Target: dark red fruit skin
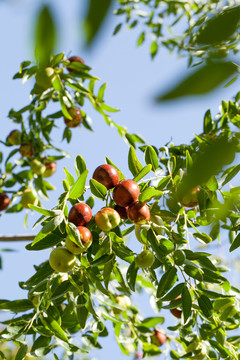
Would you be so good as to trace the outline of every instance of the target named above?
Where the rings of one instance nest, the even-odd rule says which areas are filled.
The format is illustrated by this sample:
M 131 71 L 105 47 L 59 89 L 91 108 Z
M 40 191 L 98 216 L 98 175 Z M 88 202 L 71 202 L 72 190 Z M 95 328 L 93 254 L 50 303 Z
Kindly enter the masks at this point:
M 174 316 L 179 319 L 181 318 L 182 311 L 176 308 L 172 309 L 170 309 L 170 311 L 172 314 Z M 171 302 L 173 301 L 181 298 L 181 296 L 178 296 L 173 300 Z
M 125 220 L 128 219 L 128 215 L 127 214 L 128 207 L 124 207 L 117 205 L 115 205 L 114 208 L 119 214 L 121 219 Z
M 113 192 L 113 198 L 116 204 L 123 207 L 127 207 L 128 206 L 133 202 L 137 200 L 140 193 L 140 190 L 138 185 L 135 181 L 131 180 L 123 180 L 117 184 Z
M 20 145 L 19 151 L 23 158 L 24 157 L 32 157 L 34 154 L 34 149 L 32 145 L 30 144 L 25 144 L 27 143 Z
M 143 357 L 143 352 L 139 351 L 137 351 L 135 355 L 136 359 L 142 359 Z
M 133 222 L 137 224 L 142 224 L 148 222 L 150 219 L 150 211 L 147 205 L 138 201 L 136 201 L 129 205 L 127 213 L 128 219 Z
M 93 240 L 91 231 L 86 227 L 84 226 L 78 226 L 77 228 L 80 234 L 81 240 L 82 243 L 84 244 L 88 242 Z
M 72 57 L 68 58 L 68 60 L 70 63 L 75 62 L 79 62 L 83 64 L 84 65 L 85 65 L 85 61 L 80 57 L 78 56 L 70 56 Z M 67 67 L 67 70 L 70 72 L 76 71 L 73 69 L 71 69 Z
M 94 179 L 106 187 L 108 190 L 116 186 L 119 182 L 119 175 L 117 169 L 112 166 L 108 164 L 105 164 L 98 166 L 95 170 L 93 174 L 93 179 Z
M 64 117 L 64 121 L 67 127 L 72 128 L 74 128 L 80 125 L 82 121 L 82 117 L 80 109 L 77 107 L 73 108 L 67 108 L 68 113 L 72 116 L 72 119 L 67 119 L 69 118 Z
M 69 212 L 68 219 L 69 222 L 71 222 L 77 226 L 83 226 L 88 223 L 91 219 L 92 217 L 92 213 L 91 208 L 86 204 L 82 203 L 78 203 L 74 205 L 73 205 Z
M 8 206 L 10 201 L 9 197 L 4 193 L 0 193 L 0 211 L 2 211 L 6 209 L 7 209 Z
M 154 330 L 154 342 L 157 346 L 161 346 L 165 343 L 167 339 L 167 335 L 160 331 L 156 330 Z

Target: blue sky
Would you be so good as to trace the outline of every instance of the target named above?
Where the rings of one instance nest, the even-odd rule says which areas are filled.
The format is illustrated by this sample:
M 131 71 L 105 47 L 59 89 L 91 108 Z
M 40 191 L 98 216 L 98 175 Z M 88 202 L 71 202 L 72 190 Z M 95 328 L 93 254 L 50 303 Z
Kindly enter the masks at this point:
M 209 107 L 214 115 L 217 111 L 222 99 L 230 99 L 237 91 L 236 83 L 226 89 L 221 88 L 213 93 L 197 99 L 189 98 L 156 106 L 153 101 L 154 95 L 168 88 L 175 80 L 180 78 L 187 67 L 187 59 L 179 59 L 176 54 L 170 55 L 163 49 L 161 49 L 153 62 L 149 57 L 149 41 L 140 48 L 136 47 L 137 35 L 141 32 L 138 28 L 133 31 L 122 30 L 117 36 L 113 37 L 112 33 L 115 25 L 120 21 L 112 16 L 102 30 L 90 52 L 83 47 L 83 30 L 79 19 L 84 10 L 83 5 L 78 5 L 79 1 L 51 0 L 51 6 L 54 11 L 59 29 L 59 39 L 56 52 L 64 51 L 67 55 L 80 55 L 93 69 L 92 73 L 108 84 L 105 95 L 107 104 L 122 109 L 119 113 L 113 115 L 113 120 L 126 127 L 131 131 L 141 134 L 149 144 L 159 147 L 171 140 L 176 144 L 189 142 L 194 135 L 202 131 L 202 120 L 205 112 Z M 30 81 L 24 85 L 18 80 L 12 80 L 12 76 L 18 71 L 21 60 L 34 60 L 33 42 L 34 24 L 41 1 L 21 0 L 17 1 L 0 1 L 0 15 L 1 53 L 0 63 L 1 81 L 0 85 L 1 103 L 0 109 L 1 127 L 1 138 L 4 139 L 10 131 L 16 127 L 7 117 L 8 112 L 12 107 L 16 109 L 28 104 L 28 95 L 34 81 Z M 49 209 L 54 205 L 59 194 L 62 190 L 63 168 L 64 166 L 74 173 L 73 161 L 76 155 L 81 154 L 87 163 L 90 176 L 98 165 L 103 163 L 106 155 L 119 166 L 126 176 L 132 177 L 127 168 L 127 160 L 128 148 L 115 129 L 109 128 L 98 114 L 88 105 L 89 114 L 93 121 L 94 134 L 82 128 L 75 128 L 71 144 L 59 142 L 63 129 L 63 120 L 59 118 L 59 128 L 53 133 L 56 144 L 72 154 L 72 158 L 62 160 L 59 164 L 57 172 L 50 180 L 59 189 L 52 193 L 52 200 L 43 204 Z M 33 273 L 33 264 L 37 264 L 49 257 L 49 250 L 40 253 L 26 252 L 24 243 L 0 243 L 0 248 L 11 247 L 17 252 L 3 254 L 3 269 L 0 273 L 1 289 L 0 298 L 14 299 L 16 297 L 25 297 L 26 293 L 18 289 L 18 282 L 24 280 Z M 31 226 L 38 216 L 30 213 L 27 230 L 23 226 L 24 213 L 19 214 L 7 214 L 0 217 L 0 233 L 4 235 L 32 234 Z M 115 360 L 123 358 L 116 345 L 114 351 Z M 97 355 L 100 360 L 107 358 L 105 349 Z M 0 145 L 0 151 L 6 150 Z

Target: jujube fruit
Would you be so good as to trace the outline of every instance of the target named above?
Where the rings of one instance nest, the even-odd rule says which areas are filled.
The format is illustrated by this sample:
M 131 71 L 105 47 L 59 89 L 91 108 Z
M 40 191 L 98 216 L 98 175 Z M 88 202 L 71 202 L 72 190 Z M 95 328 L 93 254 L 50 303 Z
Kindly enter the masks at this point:
M 35 205 L 35 207 L 38 203 L 38 200 L 34 193 L 31 189 L 25 189 L 22 194 L 21 199 L 21 203 L 24 208 L 29 208 L 29 205 Z
M 91 245 L 93 240 L 91 231 L 87 228 L 83 226 L 78 226 L 77 228 L 80 234 L 80 237 L 83 247 L 79 246 L 74 242 L 73 242 L 68 235 L 66 238 L 66 248 L 71 252 L 74 254 L 80 254 L 86 250 L 87 250 L 90 245 Z
M 30 144 L 25 143 L 20 146 L 19 151 L 23 158 L 24 157 L 33 157 L 34 153 L 34 149 L 32 145 Z
M 43 173 L 43 177 L 49 177 L 53 175 L 56 171 L 57 167 L 56 162 L 52 161 L 48 161 L 44 163 L 45 169 Z
M 67 127 L 70 128 L 74 128 L 78 126 L 79 126 L 82 121 L 82 117 L 80 109 L 77 107 L 73 108 L 67 108 L 67 110 L 72 119 L 70 119 L 64 116 L 64 121 Z
M 18 130 L 12 130 L 9 134 L 7 138 L 7 141 L 12 145 L 20 145 L 21 143 L 21 132 Z
M 160 331 L 155 329 L 153 334 L 151 340 L 152 343 L 157 346 L 161 346 L 165 343 L 167 339 L 167 335 L 164 333 Z
M 172 308 L 174 309 L 170 309 L 170 311 L 172 314 L 174 316 L 179 319 L 181 318 L 182 310 L 180 310 L 177 308 Z M 180 294 L 179 296 L 178 296 L 173 300 L 171 302 L 173 301 L 181 298 Z
M 95 221 L 97 225 L 101 230 L 105 231 L 109 231 L 119 225 L 120 221 L 120 216 L 117 211 L 112 208 L 104 208 L 99 211 L 98 212 L 95 217 Z
M 92 213 L 91 209 L 87 204 L 83 203 L 76 203 L 78 204 L 73 205 L 69 212 L 68 219 L 69 222 L 71 222 L 77 226 L 83 226 L 87 224 L 91 219 L 92 217 Z
M 6 209 L 7 209 L 8 206 L 10 201 L 9 197 L 4 193 L 0 193 L 0 211 L 2 211 Z
M 31 171 L 35 174 L 38 175 L 42 175 L 44 173 L 45 169 L 46 169 L 44 164 L 39 160 L 37 159 L 33 159 L 30 166 L 31 167 Z
M 85 62 L 81 57 L 77 56 L 72 56 L 68 58 L 68 60 L 70 63 L 71 64 L 73 62 L 78 62 L 84 65 L 85 65 Z M 67 66 L 67 70 L 70 72 L 76 71 L 75 70 L 68 67 Z
M 52 250 L 49 259 L 49 263 L 53 270 L 57 271 L 58 272 L 67 272 L 71 270 L 74 266 L 75 265 L 76 257 L 70 252 L 65 248 L 61 247 L 59 247 Z
M 143 250 L 142 252 L 135 257 L 135 261 L 136 265 L 140 268 L 147 268 L 151 266 L 153 264 L 154 260 L 154 254 L 149 250 Z
M 147 223 L 150 219 L 150 211 L 147 205 L 138 201 L 135 201 L 129 205 L 127 212 L 128 218 L 131 221 L 137 224 L 143 224 Z
M 116 186 L 119 182 L 119 176 L 118 172 L 115 167 L 112 166 L 108 164 L 104 164 L 99 166 L 95 169 L 95 170 L 93 174 L 93 179 L 94 179 L 106 187 L 108 190 Z
M 194 207 L 198 205 L 198 193 L 200 190 L 198 186 L 197 186 L 192 189 L 191 189 L 185 194 L 179 198 L 179 202 L 180 202 L 182 206 L 187 207 Z
M 128 206 L 133 202 L 137 200 L 140 193 L 140 189 L 138 185 L 135 181 L 131 180 L 123 180 L 116 185 L 113 191 L 113 199 L 117 205 L 124 207 Z
M 127 214 L 128 207 L 124 207 L 117 205 L 115 205 L 114 208 L 118 213 L 119 214 L 121 219 L 125 220 L 128 219 L 128 215 Z

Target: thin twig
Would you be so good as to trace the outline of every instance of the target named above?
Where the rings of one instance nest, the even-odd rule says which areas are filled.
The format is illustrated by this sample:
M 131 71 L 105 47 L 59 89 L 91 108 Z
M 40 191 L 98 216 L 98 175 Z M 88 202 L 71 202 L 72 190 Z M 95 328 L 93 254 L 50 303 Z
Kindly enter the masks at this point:
M 15 235 L 17 236 L 11 235 L 5 235 L 7 236 L 0 235 L 0 241 L 30 241 L 34 240 L 34 239 L 36 235 Z

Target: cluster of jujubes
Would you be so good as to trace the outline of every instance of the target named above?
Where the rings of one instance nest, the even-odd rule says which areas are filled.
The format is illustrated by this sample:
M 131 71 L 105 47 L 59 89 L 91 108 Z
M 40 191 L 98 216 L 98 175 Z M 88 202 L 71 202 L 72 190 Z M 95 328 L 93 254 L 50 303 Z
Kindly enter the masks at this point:
M 150 219 L 150 211 L 147 205 L 137 200 L 140 194 L 140 189 L 137 183 L 132 180 L 123 180 L 119 182 L 119 175 L 117 170 L 113 165 L 104 164 L 97 167 L 93 174 L 93 179 L 105 186 L 107 190 L 112 191 L 112 197 L 114 202 L 113 207 L 104 207 L 97 212 L 95 216 L 95 223 L 102 232 L 109 232 L 120 224 L 121 220 L 129 220 L 137 224 L 146 224 Z M 75 255 L 86 251 L 92 243 L 93 239 L 91 231 L 86 226 L 92 218 L 92 212 L 90 207 L 82 201 L 72 206 L 68 215 L 68 221 L 76 226 L 79 232 L 81 244 L 79 243 L 69 235 L 66 238 L 65 244 L 66 248 L 58 247 L 51 252 L 49 262 L 53 269 L 60 272 L 66 272 L 71 270 L 75 263 Z M 151 266 L 154 260 L 154 254 L 148 249 L 144 249 L 141 253 L 136 256 L 135 261 L 136 265 L 141 268 L 145 268 Z

